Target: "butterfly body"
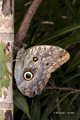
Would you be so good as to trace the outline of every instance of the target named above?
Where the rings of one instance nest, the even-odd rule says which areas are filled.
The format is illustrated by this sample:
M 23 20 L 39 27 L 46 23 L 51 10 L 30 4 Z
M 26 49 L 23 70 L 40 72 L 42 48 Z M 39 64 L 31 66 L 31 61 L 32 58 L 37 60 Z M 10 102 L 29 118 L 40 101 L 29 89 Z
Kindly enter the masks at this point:
M 56 46 L 42 45 L 40 46 L 35 46 L 30 48 L 26 50 L 23 49 L 23 48 L 19 50 L 18 54 L 17 55 L 15 69 L 15 77 L 17 85 L 20 91 L 25 95 L 30 97 L 34 97 L 34 96 L 39 94 L 43 91 L 42 90 L 46 85 L 46 84 L 48 81 L 50 77 L 52 72 L 53 72 L 63 64 L 70 58 L 69 53 L 65 50 L 61 48 Z

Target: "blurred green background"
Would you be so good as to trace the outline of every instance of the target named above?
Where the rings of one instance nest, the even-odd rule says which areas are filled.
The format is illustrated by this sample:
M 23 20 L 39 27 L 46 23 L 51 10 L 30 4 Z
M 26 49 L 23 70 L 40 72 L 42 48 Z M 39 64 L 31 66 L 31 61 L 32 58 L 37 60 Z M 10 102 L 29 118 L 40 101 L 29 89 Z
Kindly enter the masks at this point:
M 71 57 L 69 61 L 58 69 L 53 73 L 52 74 L 47 85 L 48 86 L 50 86 L 54 88 L 54 86 L 61 87 L 80 89 L 80 0 L 42 0 L 42 2 L 39 7 L 34 16 L 30 25 L 28 32 L 25 37 L 23 41 L 22 46 L 26 45 L 28 47 L 35 45 L 45 44 L 50 45 L 54 45 L 59 46 L 65 49 L 70 53 Z M 35 97 L 31 99 L 22 95 L 17 88 L 14 79 L 14 120 L 65 120 L 80 120 L 80 92 L 65 91 L 61 90 L 56 90 L 52 89 L 50 90 L 44 89 L 41 95 Z M 30 5 L 26 6 L 24 5 L 28 2 L 33 2 L 30 0 L 15 0 L 15 36 L 23 19 Z

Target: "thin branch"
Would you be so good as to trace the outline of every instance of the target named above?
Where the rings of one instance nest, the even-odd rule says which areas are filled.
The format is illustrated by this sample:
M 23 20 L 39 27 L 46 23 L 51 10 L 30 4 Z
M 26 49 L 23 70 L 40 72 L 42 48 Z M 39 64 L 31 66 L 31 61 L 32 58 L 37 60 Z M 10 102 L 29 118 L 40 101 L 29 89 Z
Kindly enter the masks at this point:
M 17 33 L 16 36 L 14 44 L 15 45 L 18 47 L 20 47 L 20 46 L 22 42 L 22 41 L 27 33 L 29 27 L 33 16 L 34 16 L 35 13 L 42 0 L 33 0 L 33 1 L 25 16 L 23 20 Z M 18 52 L 14 50 L 14 55 L 15 54 L 17 54 L 15 52 Z
M 45 87 L 45 89 L 48 89 L 53 90 L 51 89 L 60 90 L 67 91 L 71 91 L 75 92 L 80 93 L 80 89 L 69 88 L 63 87 L 55 87 L 57 86 L 53 87 L 49 86 L 51 87 Z
M 28 2 L 23 6 L 27 6 L 33 2 Z

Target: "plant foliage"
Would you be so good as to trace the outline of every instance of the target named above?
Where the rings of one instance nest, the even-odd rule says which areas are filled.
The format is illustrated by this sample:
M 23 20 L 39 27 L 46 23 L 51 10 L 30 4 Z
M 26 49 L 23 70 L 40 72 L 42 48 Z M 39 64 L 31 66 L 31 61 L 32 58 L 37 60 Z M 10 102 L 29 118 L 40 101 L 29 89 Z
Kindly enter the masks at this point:
M 53 73 L 52 74 L 50 79 L 47 85 L 48 86 L 55 87 L 53 86 L 61 87 L 80 89 L 80 0 L 42 0 L 42 2 L 33 18 L 31 23 L 27 34 L 25 37 L 22 45 L 26 44 L 29 47 L 35 45 L 45 44 L 49 45 L 56 45 L 61 47 L 65 49 L 69 52 L 71 57 L 69 61 L 58 69 Z M 18 90 L 14 92 L 14 120 L 19 120 L 17 119 L 24 120 L 80 120 L 80 93 L 76 92 L 59 90 L 49 89 L 51 90 L 44 89 L 41 95 L 35 97 L 31 99 L 27 97 L 24 97 Z M 23 6 L 26 4 L 26 0 L 16 0 L 15 3 L 15 34 L 16 34 L 23 19 L 30 5 L 26 6 Z M 15 82 L 14 84 L 14 89 L 17 89 Z M 27 0 L 28 3 L 32 0 Z

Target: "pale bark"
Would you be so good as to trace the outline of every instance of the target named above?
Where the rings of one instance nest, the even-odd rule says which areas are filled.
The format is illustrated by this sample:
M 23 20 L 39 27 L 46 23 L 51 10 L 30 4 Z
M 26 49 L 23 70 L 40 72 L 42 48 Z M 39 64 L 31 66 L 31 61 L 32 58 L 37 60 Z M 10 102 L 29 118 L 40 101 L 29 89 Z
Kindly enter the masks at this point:
M 0 0 L 0 120 L 13 120 L 13 98 L 12 83 L 12 56 L 14 37 L 14 27 L 13 29 L 14 25 L 13 22 L 14 21 L 13 14 L 14 13 L 13 10 L 15 8 L 11 8 L 15 5 L 11 4 L 15 2 L 12 0 Z

